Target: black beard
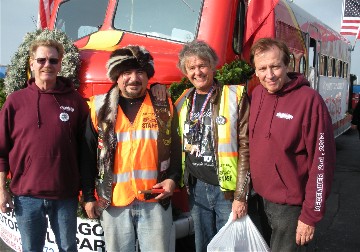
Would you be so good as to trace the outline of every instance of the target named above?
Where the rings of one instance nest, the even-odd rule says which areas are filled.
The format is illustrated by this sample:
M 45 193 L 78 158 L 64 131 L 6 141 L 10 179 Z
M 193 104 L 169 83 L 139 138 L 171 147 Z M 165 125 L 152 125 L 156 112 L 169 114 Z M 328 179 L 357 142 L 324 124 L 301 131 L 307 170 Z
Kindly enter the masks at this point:
M 124 92 L 126 96 L 126 97 L 131 98 L 138 98 L 142 96 L 142 92 L 141 90 L 135 93 L 130 93 L 125 90 Z
M 126 87 L 131 86 L 142 86 L 142 83 L 138 81 L 134 81 L 136 82 L 130 82 L 125 85 L 125 89 L 124 92 L 127 97 L 132 98 L 138 98 L 142 96 L 143 94 L 143 90 L 140 90 L 134 93 L 135 92 L 131 92 L 131 93 L 126 90 Z

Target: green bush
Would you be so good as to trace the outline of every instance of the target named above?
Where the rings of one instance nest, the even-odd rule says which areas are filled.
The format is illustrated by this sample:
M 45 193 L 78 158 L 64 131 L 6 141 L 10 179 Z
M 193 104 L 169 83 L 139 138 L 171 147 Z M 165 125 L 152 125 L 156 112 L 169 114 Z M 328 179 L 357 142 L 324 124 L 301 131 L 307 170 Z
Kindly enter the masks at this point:
M 189 80 L 185 77 L 183 77 L 180 82 L 172 83 L 170 87 L 169 88 L 169 92 L 171 96 L 172 101 L 175 102 L 178 98 L 183 92 L 184 90 L 192 87 L 193 86 Z
M 229 84 L 229 85 L 244 84 L 246 83 L 246 81 L 251 79 L 254 73 L 254 69 L 248 64 L 242 60 L 235 60 L 228 64 L 225 64 L 219 69 L 216 72 L 215 78 L 219 81 L 219 83 L 224 85 Z M 172 100 L 175 102 L 185 89 L 192 87 L 191 83 L 185 76 L 180 82 L 176 82 L 171 84 L 169 91 Z
M 65 52 L 62 61 L 62 66 L 60 74 L 58 75 L 70 78 L 77 89 L 79 86 L 78 72 L 80 68 L 80 58 L 79 51 L 73 43 L 73 42 L 63 31 L 59 30 L 38 29 L 32 32 L 26 33 L 22 42 L 13 56 L 7 70 L 7 72 L 4 83 L 4 92 L 8 95 L 17 90 L 24 88 L 28 79 L 29 67 L 29 47 L 35 40 L 48 39 L 56 40 L 62 44 Z
M 4 79 L 0 78 L 0 110 L 3 105 L 5 101 L 6 97 L 4 87 Z
M 245 61 L 241 60 L 235 60 L 228 64 L 227 63 L 222 66 L 217 72 L 215 78 L 222 84 L 236 85 L 237 84 L 245 84 L 247 80 L 251 79 L 252 76 L 254 72 L 254 69 L 248 64 Z

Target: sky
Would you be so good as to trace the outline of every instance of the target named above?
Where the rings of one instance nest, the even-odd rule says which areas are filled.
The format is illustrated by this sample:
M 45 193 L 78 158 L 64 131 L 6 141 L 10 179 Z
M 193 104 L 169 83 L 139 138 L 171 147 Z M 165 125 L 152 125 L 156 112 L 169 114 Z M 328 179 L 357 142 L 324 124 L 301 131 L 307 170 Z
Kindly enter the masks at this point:
M 36 30 L 37 15 L 38 9 L 38 0 L 0 0 L 0 65 L 5 65 L 9 64 L 12 57 L 17 50 L 19 46 L 22 42 L 24 36 L 27 32 L 31 32 Z
M 34 31 L 36 28 L 38 5 L 38 0 L 0 0 L 0 65 L 5 65 L 9 64 L 11 59 L 18 47 L 21 43 L 25 33 Z M 342 11 L 342 0 L 293 0 L 293 2 L 332 28 L 336 31 L 340 31 Z M 356 75 L 360 78 L 360 42 L 355 44 L 355 49 L 352 53 L 351 73 Z M 350 41 L 354 44 L 353 38 L 348 37 Z

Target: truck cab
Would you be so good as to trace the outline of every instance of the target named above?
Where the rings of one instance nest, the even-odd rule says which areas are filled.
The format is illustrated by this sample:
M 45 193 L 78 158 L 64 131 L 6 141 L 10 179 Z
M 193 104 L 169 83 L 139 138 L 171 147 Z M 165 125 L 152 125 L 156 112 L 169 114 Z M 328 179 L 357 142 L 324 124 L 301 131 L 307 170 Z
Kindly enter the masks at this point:
M 243 1 L 183 0 L 170 1 L 166 0 L 137 0 L 133 1 L 123 0 L 55 0 L 51 17 L 49 29 L 58 29 L 63 31 L 69 36 L 80 51 L 81 58 L 80 85 L 79 92 L 86 97 L 106 92 L 112 84 L 106 77 L 105 63 L 109 59 L 109 55 L 114 49 L 133 44 L 141 45 L 148 49 L 154 58 L 155 74 L 150 83 L 158 82 L 169 85 L 180 80 L 182 76 L 180 70 L 176 67 L 178 54 L 184 43 L 196 39 L 207 41 L 215 50 L 219 56 L 219 65 L 229 62 L 239 56 L 241 47 L 245 6 Z

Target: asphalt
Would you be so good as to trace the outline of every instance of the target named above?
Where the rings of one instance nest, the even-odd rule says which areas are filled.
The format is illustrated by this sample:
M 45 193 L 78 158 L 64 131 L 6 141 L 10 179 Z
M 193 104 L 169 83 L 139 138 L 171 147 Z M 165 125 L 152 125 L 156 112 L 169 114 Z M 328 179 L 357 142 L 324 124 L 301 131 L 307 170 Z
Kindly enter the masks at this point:
M 327 210 L 325 216 L 317 225 L 314 240 L 308 245 L 308 251 L 321 252 L 325 251 L 336 252 L 351 252 L 360 251 L 360 141 L 356 130 L 350 130 L 336 139 L 336 146 L 337 150 L 336 159 L 336 169 L 331 193 L 326 203 Z M 12 250 L 0 240 L 0 252 L 12 252 Z
M 347 252 L 360 251 L 360 142 L 357 130 L 351 130 L 336 139 L 336 146 L 337 150 L 336 159 L 336 168 L 331 193 L 326 203 L 326 213 L 323 219 L 318 224 L 316 228 L 314 240 L 309 246 L 309 251 L 336 251 Z

